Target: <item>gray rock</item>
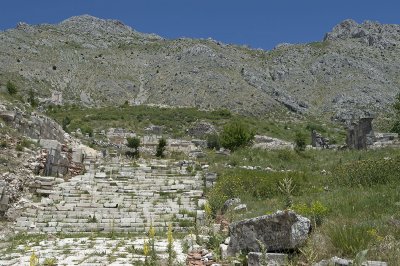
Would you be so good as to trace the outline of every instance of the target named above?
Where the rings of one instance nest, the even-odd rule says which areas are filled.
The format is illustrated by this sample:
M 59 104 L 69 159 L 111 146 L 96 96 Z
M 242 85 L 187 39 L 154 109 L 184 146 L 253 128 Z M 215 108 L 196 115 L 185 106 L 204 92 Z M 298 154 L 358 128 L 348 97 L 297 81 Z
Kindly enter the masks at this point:
M 332 266 L 330 265 L 339 266 L 349 266 L 354 265 L 352 260 L 345 259 L 337 257 L 332 257 L 331 259 L 327 260 L 323 260 L 319 262 L 314 264 L 313 266 Z M 362 266 L 386 266 L 388 265 L 387 262 L 377 261 L 367 261 L 363 263 L 362 262 Z
M 248 255 L 248 266 L 260 266 L 264 265 L 273 266 L 280 266 L 287 265 L 288 257 L 288 255 L 283 253 L 269 253 L 263 254 L 259 252 L 250 252 Z
M 15 118 L 16 114 L 15 112 L 9 111 L 4 111 L 0 112 L 0 118 L 1 118 L 6 122 L 13 122 Z
M 277 211 L 275 214 L 267 215 L 232 223 L 229 227 L 230 241 L 228 248 L 228 254 L 233 255 L 242 250 L 248 250 L 254 252 L 258 252 L 261 250 L 260 243 L 265 246 L 265 249 L 270 252 L 286 250 L 294 250 L 300 247 L 307 240 L 310 229 L 310 220 L 297 214 L 292 211 Z
M 245 204 L 241 204 L 235 207 L 234 208 L 233 210 L 236 212 L 246 211 L 247 209 L 247 205 Z
M 228 252 L 227 254 L 228 246 L 229 245 L 224 244 L 220 244 L 220 251 L 221 257 L 224 261 L 228 256 Z
M 235 206 L 241 203 L 241 200 L 238 198 L 231 198 L 233 199 L 228 199 L 223 205 L 222 210 L 221 208 L 221 213 L 223 214 L 227 211 L 234 206 Z

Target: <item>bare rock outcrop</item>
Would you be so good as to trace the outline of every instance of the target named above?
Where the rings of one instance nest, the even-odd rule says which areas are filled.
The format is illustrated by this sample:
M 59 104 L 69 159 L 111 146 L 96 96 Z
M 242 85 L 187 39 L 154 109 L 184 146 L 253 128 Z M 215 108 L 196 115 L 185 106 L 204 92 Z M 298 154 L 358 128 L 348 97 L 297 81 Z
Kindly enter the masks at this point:
M 360 42 L 369 46 L 375 46 L 382 49 L 391 48 L 395 47 L 400 42 L 400 38 L 399 34 L 400 30 L 400 26 L 392 24 L 381 24 L 377 22 L 371 21 L 366 21 L 361 24 L 359 24 L 353 20 L 347 19 L 342 22 L 334 27 L 332 31 L 326 34 L 324 40 L 335 41 L 339 39 L 341 40 L 352 39 L 358 39 Z

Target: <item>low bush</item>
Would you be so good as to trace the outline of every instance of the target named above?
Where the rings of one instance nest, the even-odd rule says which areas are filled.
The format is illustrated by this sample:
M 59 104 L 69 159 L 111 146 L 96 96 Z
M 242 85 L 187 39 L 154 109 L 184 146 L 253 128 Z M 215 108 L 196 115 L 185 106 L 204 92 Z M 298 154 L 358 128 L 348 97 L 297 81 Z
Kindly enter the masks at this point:
M 12 95 L 16 94 L 18 90 L 15 84 L 10 81 L 8 81 L 6 85 L 7 90 L 10 95 Z
M 238 149 L 238 148 L 247 146 L 253 139 L 254 137 L 254 132 L 251 131 L 246 124 L 243 123 L 238 121 L 234 121 L 224 126 L 223 131 L 220 137 L 221 145 L 225 148 L 229 149 L 233 151 Z
M 8 146 L 6 141 L 4 140 L 0 142 L 0 148 L 7 148 L 7 146 Z
M 367 226 L 361 225 L 337 225 L 335 226 L 331 226 L 328 230 L 328 235 L 330 239 L 332 244 L 338 253 L 338 256 L 347 256 L 354 257 L 361 251 L 367 249 L 371 245 L 372 245 L 376 237 L 371 233 L 373 229 Z
M 212 149 L 214 149 L 219 150 L 221 146 L 220 141 L 218 134 L 214 133 L 207 136 L 207 148 Z
M 299 152 L 300 151 L 304 151 L 306 148 L 306 137 L 303 133 L 299 131 L 300 132 L 296 132 L 295 139 L 295 150 Z
M 374 159 L 354 161 L 349 163 L 343 164 L 336 167 L 334 171 L 332 176 L 334 184 L 340 185 L 355 186 L 370 186 L 380 184 L 386 184 L 392 181 L 400 180 L 400 156 L 395 158 Z
M 313 224 L 318 226 L 322 224 L 324 218 L 325 218 L 329 211 L 327 207 L 323 205 L 320 201 L 316 201 L 309 204 L 307 204 L 301 203 L 293 205 L 292 209 L 296 212 L 309 218 L 310 218 Z

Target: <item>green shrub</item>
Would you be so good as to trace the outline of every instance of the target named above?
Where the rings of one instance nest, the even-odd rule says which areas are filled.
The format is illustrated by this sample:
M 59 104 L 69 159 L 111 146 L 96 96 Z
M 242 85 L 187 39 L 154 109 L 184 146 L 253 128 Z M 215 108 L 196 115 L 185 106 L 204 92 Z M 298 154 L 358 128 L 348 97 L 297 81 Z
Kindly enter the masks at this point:
M 156 155 L 158 157 L 164 157 L 164 154 L 165 148 L 167 144 L 167 143 L 165 138 L 161 138 L 159 141 L 158 146 L 157 144 Z
M 315 130 L 319 132 L 320 133 L 325 133 L 326 131 L 326 130 L 323 126 L 322 127 L 320 123 L 309 122 L 306 127 L 307 130 L 311 132 L 311 131 Z
M 33 90 L 31 89 L 30 88 L 28 95 L 28 101 L 32 107 L 36 107 L 38 106 L 38 102 L 35 96 L 35 94 Z
M 398 181 L 400 178 L 400 156 L 395 158 L 373 159 L 367 160 L 363 160 L 355 161 L 337 166 L 333 172 L 332 178 L 334 183 L 338 185 L 357 186 L 361 185 L 364 186 L 370 186 L 378 184 L 385 184 L 394 181 Z
M 132 148 L 136 150 L 139 148 L 140 144 L 140 139 L 135 137 L 127 137 L 127 142 L 128 142 L 127 146 L 130 148 Z
M 68 126 L 71 122 L 71 118 L 70 120 L 69 116 L 67 116 L 63 118 L 62 123 L 62 127 L 64 131 L 69 132 Z
M 139 153 L 140 139 L 135 137 L 127 137 L 127 146 L 130 148 L 134 149 L 134 152 L 128 154 L 132 154 L 132 157 L 136 157 L 137 158 L 139 157 Z
M 302 133 L 299 131 L 297 131 L 295 137 L 295 150 L 298 151 L 304 151 L 306 147 L 306 136 Z
M 43 265 L 46 266 L 54 266 L 58 265 L 57 260 L 56 258 L 47 258 L 43 261 Z
M 7 148 L 7 146 L 8 146 L 6 141 L 4 140 L 0 142 L 0 148 Z
M 214 149 L 219 150 L 221 146 L 220 141 L 218 134 L 214 133 L 207 136 L 207 148 L 212 149 Z
M 17 144 L 15 148 L 16 151 L 23 151 L 23 147 L 21 145 Z
M 337 251 L 339 256 L 349 256 L 353 257 L 361 251 L 366 249 L 374 242 L 375 238 L 373 234 L 369 233 L 371 230 L 371 228 L 363 225 L 336 225 L 329 228 L 327 233 L 333 245 Z
M 253 139 L 254 137 L 254 133 L 249 130 L 248 126 L 243 123 L 239 121 L 233 121 L 224 127 L 220 137 L 221 145 L 225 148 L 229 149 L 233 151 L 241 147 L 247 146 Z
M 182 227 L 190 227 L 194 226 L 194 222 L 192 220 L 186 219 L 180 219 L 179 222 L 179 226 Z
M 91 126 L 85 125 L 81 127 L 81 131 L 84 135 L 88 134 L 90 136 L 88 137 L 93 137 L 93 128 L 89 127 Z
M 225 237 L 223 235 L 216 233 L 218 234 L 212 234 L 206 244 L 207 249 L 212 250 L 215 255 L 217 259 L 221 259 L 220 244 L 224 242 Z
M 12 95 L 16 94 L 18 90 L 15 84 L 10 81 L 8 81 L 6 85 L 7 90 L 10 95 Z
M 309 218 L 310 218 L 314 225 L 321 225 L 324 219 L 328 213 L 328 208 L 325 206 L 319 201 L 315 201 L 310 204 L 306 204 L 302 203 L 298 204 L 294 204 L 292 208 L 294 211 Z

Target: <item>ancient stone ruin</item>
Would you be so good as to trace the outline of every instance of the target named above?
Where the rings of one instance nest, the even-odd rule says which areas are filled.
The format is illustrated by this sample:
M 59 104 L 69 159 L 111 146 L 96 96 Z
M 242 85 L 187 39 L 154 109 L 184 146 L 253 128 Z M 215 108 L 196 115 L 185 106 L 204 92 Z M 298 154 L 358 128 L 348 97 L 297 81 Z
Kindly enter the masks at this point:
M 307 240 L 310 229 L 310 220 L 297 214 L 292 211 L 279 211 L 274 214 L 262 216 L 233 223 L 229 226 L 230 240 L 227 251 L 228 255 L 233 255 L 242 250 L 257 252 L 261 251 L 263 245 L 266 251 L 271 252 L 277 252 L 281 251 L 294 250 L 301 246 Z
M 323 137 L 320 133 L 315 130 L 312 130 L 311 133 L 311 143 L 312 147 L 320 148 L 325 149 L 329 148 L 329 142 L 330 142 L 328 138 Z
M 347 131 L 346 143 L 348 148 L 353 149 L 366 149 L 368 145 L 372 145 L 374 143 L 375 135 L 374 137 L 374 132 L 372 126 L 372 122 L 373 118 L 374 117 L 370 116 L 368 117 L 364 117 L 360 118 L 358 122 L 352 122 L 350 126 L 348 126 Z

